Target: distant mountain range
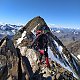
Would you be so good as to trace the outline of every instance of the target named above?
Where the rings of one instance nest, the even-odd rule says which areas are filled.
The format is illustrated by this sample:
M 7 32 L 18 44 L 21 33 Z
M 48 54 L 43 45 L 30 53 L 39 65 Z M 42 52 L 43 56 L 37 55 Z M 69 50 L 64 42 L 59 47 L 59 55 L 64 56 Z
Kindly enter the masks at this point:
M 21 26 L 8 24 L 3 24 L 5 25 L 0 24 L 0 39 L 2 36 L 9 35 L 7 36 L 12 36 L 19 30 Z
M 59 27 L 61 28 L 57 27 L 52 26 L 54 27 L 52 28 L 51 26 L 50 24 L 50 28 L 54 35 L 56 35 L 65 45 L 69 44 L 65 42 L 76 41 L 80 39 L 80 29 L 76 29 L 66 28 Z M 5 25 L 1 24 L 0 25 L 0 38 L 2 38 L 2 36 L 9 35 L 7 36 L 12 36 L 21 28 L 21 24 L 20 26 L 18 25 L 4 24 Z
M 76 29 L 66 28 L 51 28 L 51 30 L 53 33 L 55 35 L 62 41 L 64 45 L 68 45 L 70 42 L 74 42 L 75 41 L 80 40 L 80 29 Z

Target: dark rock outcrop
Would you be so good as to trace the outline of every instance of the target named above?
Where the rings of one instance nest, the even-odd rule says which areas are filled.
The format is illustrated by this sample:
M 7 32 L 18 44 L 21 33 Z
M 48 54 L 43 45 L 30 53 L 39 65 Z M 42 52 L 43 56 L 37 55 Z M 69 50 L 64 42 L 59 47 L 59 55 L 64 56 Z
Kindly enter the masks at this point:
M 5 37 L 1 40 L 0 45 L 0 80 L 8 80 L 6 79 L 17 80 L 18 78 L 18 59 L 19 61 L 16 50 L 12 41 L 6 37 Z
M 0 80 L 26 80 L 24 79 L 29 80 L 29 75 L 26 65 L 28 64 L 25 64 L 30 61 L 26 60 L 26 63 L 25 62 L 23 59 L 25 58 L 21 57 L 21 54 L 19 49 L 17 47 L 16 49 L 12 41 L 13 40 L 11 40 L 7 37 L 5 37 L 1 40 L 0 45 Z

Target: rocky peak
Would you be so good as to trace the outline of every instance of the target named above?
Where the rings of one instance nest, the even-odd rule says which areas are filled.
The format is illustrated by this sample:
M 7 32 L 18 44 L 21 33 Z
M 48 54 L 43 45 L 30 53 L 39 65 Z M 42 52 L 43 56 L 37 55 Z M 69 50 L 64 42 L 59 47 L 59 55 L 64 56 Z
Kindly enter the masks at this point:
M 68 65 L 74 72 L 75 70 L 75 72 L 79 79 L 79 71 L 78 71 L 80 67 L 79 62 L 77 60 L 67 49 L 57 37 L 51 33 L 49 28 L 44 20 L 44 19 L 39 16 L 37 17 L 36 17 L 31 20 L 22 28 L 17 32 L 13 38 L 13 41 L 6 37 L 1 40 L 0 43 L 0 54 L 1 58 L 0 62 L 2 66 L 1 67 L 0 76 L 1 80 L 64 80 L 62 79 L 67 80 L 77 80 L 73 75 L 73 73 L 62 67 L 59 63 L 54 61 L 53 59 L 49 59 L 50 67 L 51 68 L 46 67 L 45 61 L 45 57 L 43 55 L 43 61 L 41 65 L 39 62 L 39 58 L 40 54 L 37 50 L 36 51 L 34 47 L 32 48 L 30 47 L 33 41 L 36 43 L 36 39 L 34 38 L 36 38 L 33 32 L 37 29 L 37 27 L 39 27 L 46 26 L 48 31 L 46 34 L 47 34 L 48 38 L 48 46 L 49 46 L 51 51 L 52 51 L 52 57 L 53 55 L 57 58 L 56 59 L 60 60 L 60 62 L 65 63 L 63 64 L 67 67 Z M 50 53 L 50 52 L 48 53 L 49 55 Z M 5 71 L 6 68 L 6 73 Z M 34 31 L 32 31 L 33 29 Z M 14 41 L 14 45 L 13 43 Z
M 39 27 L 43 28 L 41 27 L 46 26 L 46 29 L 49 31 L 46 33 L 48 37 L 48 44 L 53 54 L 56 58 L 60 60 L 60 62 L 64 63 L 65 66 L 69 66 L 70 67 L 73 72 L 74 70 L 74 74 L 75 72 L 79 77 L 79 72 L 80 70 L 79 69 L 80 65 L 78 60 L 76 59 L 76 55 L 74 58 L 74 55 L 70 53 L 67 49 L 62 43 L 56 36 L 52 34 L 49 28 L 43 18 L 42 18 L 38 16 L 39 17 L 36 17 L 29 21 L 23 28 L 19 30 L 19 32 L 15 34 L 14 39 L 13 37 L 15 45 L 17 45 L 17 46 L 20 50 L 21 51 L 21 55 L 25 55 L 25 53 L 28 48 L 28 46 L 30 46 L 33 41 L 36 43 L 36 41 L 34 33 L 32 33 L 32 30 L 35 30 L 33 32 Z
M 29 38 L 27 39 L 28 41 L 30 40 L 33 40 L 34 36 L 32 32 L 34 28 L 40 27 L 39 26 L 47 26 L 47 24 L 45 23 L 44 19 L 39 16 L 38 16 L 29 21 L 24 27 L 20 29 L 15 35 L 13 39 L 16 45 L 16 42 L 18 42 L 17 40 L 19 40 L 19 41 L 21 40 L 22 41 L 26 37 L 26 38 Z M 28 39 L 30 39 L 28 40 Z M 26 42 L 27 42 L 27 41 Z M 21 42 L 20 43 L 21 43 Z

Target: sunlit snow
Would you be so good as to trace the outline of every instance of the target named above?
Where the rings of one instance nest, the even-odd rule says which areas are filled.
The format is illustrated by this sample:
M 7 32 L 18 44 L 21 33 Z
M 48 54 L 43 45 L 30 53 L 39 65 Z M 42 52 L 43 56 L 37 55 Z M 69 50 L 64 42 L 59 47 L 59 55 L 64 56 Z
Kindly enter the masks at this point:
M 58 45 L 58 44 L 54 39 L 54 42 L 56 45 L 59 52 L 61 53 L 63 49 L 62 46 Z
M 56 33 L 60 33 L 60 30 L 57 30 Z
M 36 27 L 30 31 L 34 34 L 35 35 L 36 35 L 35 31 L 37 27 L 38 25 L 39 27 L 39 23 L 37 26 L 36 24 Z
M 22 34 L 21 39 L 20 37 L 17 41 L 17 45 L 18 43 L 19 45 L 24 38 L 26 34 L 26 32 L 25 30 Z
M 76 56 L 80 59 L 80 55 Z
M 48 48 L 48 52 L 49 58 L 52 58 L 50 59 L 56 62 L 66 69 L 73 73 L 74 77 L 76 77 L 77 79 L 77 77 L 74 73 L 70 68 L 69 66 L 65 66 L 64 63 L 60 62 L 60 60 L 54 56 L 53 52 L 51 50 L 49 46 Z

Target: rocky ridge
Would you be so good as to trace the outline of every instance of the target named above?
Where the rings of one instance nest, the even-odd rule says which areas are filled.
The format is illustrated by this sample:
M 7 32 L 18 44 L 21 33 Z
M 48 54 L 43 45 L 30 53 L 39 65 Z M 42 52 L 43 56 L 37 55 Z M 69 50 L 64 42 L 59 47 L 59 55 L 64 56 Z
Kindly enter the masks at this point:
M 21 56 L 21 54 L 16 55 L 13 53 L 13 55 L 12 55 L 12 50 L 15 50 L 13 52 L 15 52 L 15 53 L 20 53 L 20 51 L 19 48 L 14 49 L 14 48 L 12 49 L 12 47 L 14 47 L 14 46 L 10 47 L 7 46 L 7 49 L 5 50 L 4 51 L 6 51 L 4 55 L 3 49 L 6 48 L 5 46 L 8 44 L 6 43 L 6 45 L 4 44 L 5 42 L 2 43 L 0 47 L 1 48 L 0 55 L 1 58 L 0 58 L 0 62 L 2 66 L 0 67 L 0 80 L 25 80 L 26 79 L 26 80 L 55 80 L 56 79 L 56 80 L 62 80 L 62 79 L 66 79 L 69 80 L 72 79 L 72 80 L 78 80 L 75 77 L 73 77 L 73 74 L 59 65 L 61 65 L 51 60 L 51 59 L 49 59 L 50 65 L 52 67 L 50 69 L 46 67 L 46 65 L 45 65 L 45 61 L 43 62 L 43 64 L 40 65 L 40 64 L 38 64 L 39 53 L 32 49 L 27 49 L 26 53 L 24 54 L 25 56 Z M 8 38 L 3 38 L 5 40 L 7 39 L 7 42 L 11 45 L 13 45 L 9 43 L 10 42 Z M 8 53 L 7 53 L 8 50 Z M 8 49 L 8 48 L 10 48 Z M 6 54 L 8 54 L 6 55 Z M 7 56 L 8 55 L 8 57 Z M 1 40 L 2 41 L 2 40 Z M 9 42 L 8 41 L 9 41 Z M 12 49 L 12 50 L 11 49 Z
M 38 16 L 34 18 L 21 29 L 16 33 L 13 39 L 13 41 L 6 37 L 1 40 L 0 43 L 0 56 L 3 58 L 0 58 L 0 62 L 2 66 L 1 65 L 0 72 L 0 79 L 3 80 L 64 80 L 62 79 L 67 80 L 77 80 L 73 75 L 73 73 L 64 68 L 58 63 L 49 59 L 50 67 L 51 68 L 48 68 L 46 67 L 44 57 L 43 58 L 43 63 L 41 64 L 39 64 L 39 52 L 30 47 L 30 46 L 32 42 L 35 38 L 34 32 L 33 34 L 32 31 L 35 28 L 33 27 L 43 26 L 47 26 L 47 25 L 44 20 L 44 19 Z M 51 46 L 51 50 L 53 51 L 54 55 L 59 55 L 59 51 L 58 53 L 55 47 L 57 46 L 54 47 L 53 44 L 49 42 L 49 46 Z M 61 44 L 63 44 L 55 37 L 57 36 L 54 36 L 50 33 L 49 32 L 50 38 L 49 36 L 50 41 L 52 42 L 53 38 L 54 38 Z M 66 48 L 64 48 L 64 52 L 66 52 Z M 3 71 L 6 74 L 4 75 L 3 76 Z M 4 68 L 4 67 L 6 68 L 6 73 Z M 12 66 L 11 67 L 9 66 L 8 65 L 8 64 Z M 5 52 L 5 56 L 3 55 Z M 4 49 L 5 47 L 6 49 L 6 50 Z M 60 46 L 62 46 L 65 47 L 62 45 Z M 68 50 L 67 51 L 69 54 Z M 52 36 L 53 36 L 52 38 L 51 36 Z M 14 45 L 13 43 L 14 41 Z M 16 66 L 13 66 L 14 65 Z

